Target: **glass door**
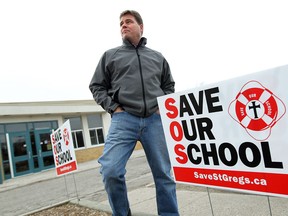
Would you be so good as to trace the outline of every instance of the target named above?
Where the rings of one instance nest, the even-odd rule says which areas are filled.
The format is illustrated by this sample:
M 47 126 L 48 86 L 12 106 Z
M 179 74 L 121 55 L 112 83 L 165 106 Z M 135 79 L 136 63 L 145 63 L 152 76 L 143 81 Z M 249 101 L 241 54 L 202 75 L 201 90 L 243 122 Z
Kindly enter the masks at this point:
M 49 129 L 41 129 L 39 130 L 35 130 L 35 141 L 37 152 L 37 156 L 39 164 L 39 169 L 41 170 L 50 168 L 55 167 L 54 162 L 54 160 L 52 148 L 52 144 L 50 138 L 51 130 Z
M 14 176 L 18 176 L 26 174 L 31 173 L 33 169 L 32 166 L 33 161 L 31 155 L 31 146 L 29 136 L 30 135 L 25 132 L 12 132 L 14 133 L 9 133 L 11 152 L 12 159 L 13 171 Z

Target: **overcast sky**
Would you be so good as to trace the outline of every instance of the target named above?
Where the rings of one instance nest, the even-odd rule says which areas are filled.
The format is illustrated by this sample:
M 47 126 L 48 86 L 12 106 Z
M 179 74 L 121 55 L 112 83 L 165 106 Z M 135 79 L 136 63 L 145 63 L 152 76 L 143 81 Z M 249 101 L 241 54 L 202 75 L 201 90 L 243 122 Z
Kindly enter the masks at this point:
M 100 57 L 107 49 L 123 44 L 120 34 L 119 15 L 124 9 L 133 9 L 138 11 L 142 16 L 144 23 L 144 36 L 148 38 L 147 46 L 161 52 L 169 62 L 176 84 L 176 91 L 186 90 L 204 84 L 216 82 L 259 71 L 288 64 L 288 36 L 287 25 L 288 17 L 286 0 L 202 0 L 179 1 L 159 0 L 102 0 L 0 0 L 0 89 L 1 93 L 0 102 L 17 102 L 92 99 L 88 86 Z

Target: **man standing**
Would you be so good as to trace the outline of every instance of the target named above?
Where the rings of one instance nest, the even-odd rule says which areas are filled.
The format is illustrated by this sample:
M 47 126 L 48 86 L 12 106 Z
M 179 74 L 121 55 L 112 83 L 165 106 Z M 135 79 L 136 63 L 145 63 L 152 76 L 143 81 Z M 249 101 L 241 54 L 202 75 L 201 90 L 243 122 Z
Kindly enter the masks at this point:
M 141 142 L 155 182 L 158 214 L 162 216 L 169 215 L 179 215 L 176 194 L 175 183 L 171 176 L 171 167 L 158 107 L 157 102 L 157 97 L 174 92 L 174 87 L 175 83 L 172 77 L 168 63 L 161 53 L 146 47 L 146 38 L 142 37 L 143 31 L 143 22 L 139 13 L 132 10 L 126 10 L 120 14 L 120 28 L 123 41 L 123 45 L 109 50 L 104 53 L 98 64 L 89 86 L 95 100 L 99 104 L 112 116 L 110 127 L 102 156 L 98 159 L 101 166 L 100 170 L 114 216 L 124 216 L 131 215 L 127 194 L 127 190 L 125 181 L 126 165 L 135 147 L 137 141 Z

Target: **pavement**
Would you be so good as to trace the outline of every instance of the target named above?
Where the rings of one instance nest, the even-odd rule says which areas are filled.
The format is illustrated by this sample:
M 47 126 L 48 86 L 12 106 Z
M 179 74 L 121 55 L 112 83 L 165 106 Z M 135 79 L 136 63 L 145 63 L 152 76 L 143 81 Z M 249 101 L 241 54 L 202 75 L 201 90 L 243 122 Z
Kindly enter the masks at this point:
M 177 194 L 179 210 L 181 216 L 211 216 L 267 216 L 288 216 L 288 199 L 279 197 L 266 196 L 251 194 L 235 192 L 227 190 L 220 190 L 216 189 L 177 183 Z M 155 188 L 152 180 L 149 185 L 140 186 L 128 191 L 128 195 L 133 216 L 148 216 L 157 215 L 156 199 L 155 194 Z M 24 187 L 39 182 L 46 182 L 57 177 L 54 169 L 39 173 L 27 175 L 4 181 L 0 186 L 0 195 L 10 191 L 11 193 L 18 188 Z M 96 201 L 87 196 L 88 197 L 74 198 L 69 200 L 70 202 L 102 211 L 111 212 L 111 210 L 107 198 Z M 89 161 L 78 164 L 78 172 L 83 172 L 95 168 L 96 161 Z M 137 150 L 132 154 L 131 159 L 132 160 L 136 158 L 145 157 L 143 150 Z M 28 215 L 41 209 L 37 209 L 21 215 Z M 49 196 L 48 192 L 45 196 Z

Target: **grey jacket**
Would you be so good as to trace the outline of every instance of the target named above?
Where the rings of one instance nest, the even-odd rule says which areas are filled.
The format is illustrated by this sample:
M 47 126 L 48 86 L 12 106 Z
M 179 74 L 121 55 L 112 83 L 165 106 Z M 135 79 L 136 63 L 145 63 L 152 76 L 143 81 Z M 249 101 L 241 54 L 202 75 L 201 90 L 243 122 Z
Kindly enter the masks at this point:
M 161 53 L 158 52 L 146 47 L 146 38 L 141 38 L 141 39 L 137 47 L 135 47 L 128 41 L 124 40 L 123 45 L 109 50 L 104 53 L 98 64 L 89 86 L 95 100 L 99 104 L 108 112 L 112 114 L 117 107 L 120 106 L 126 111 L 134 115 L 141 117 L 147 117 L 158 110 L 157 97 L 174 92 L 174 87 L 175 83 L 171 74 L 168 62 L 166 60 Z

